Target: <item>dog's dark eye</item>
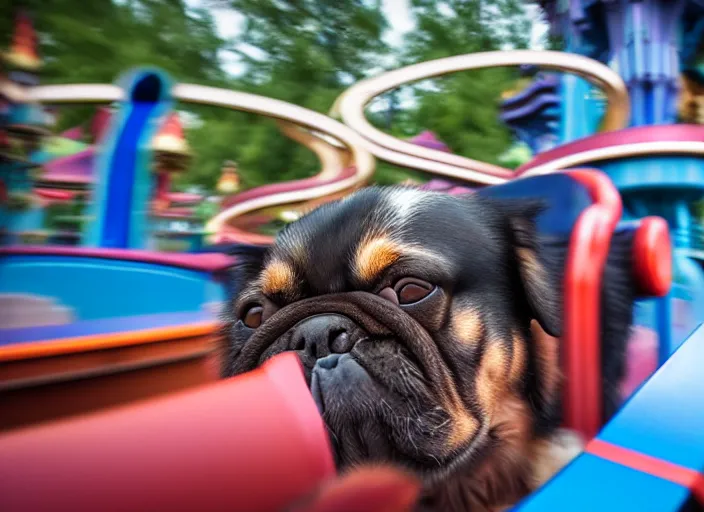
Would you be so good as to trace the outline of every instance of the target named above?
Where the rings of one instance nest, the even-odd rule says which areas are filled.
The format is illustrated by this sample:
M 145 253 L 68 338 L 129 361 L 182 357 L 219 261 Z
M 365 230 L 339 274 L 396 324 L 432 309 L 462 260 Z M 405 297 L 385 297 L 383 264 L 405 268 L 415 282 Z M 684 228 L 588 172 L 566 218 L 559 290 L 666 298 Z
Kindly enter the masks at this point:
M 397 282 L 394 288 L 400 305 L 406 305 L 416 303 L 429 295 L 433 291 L 433 287 L 431 284 L 421 280 L 413 278 L 404 278 Z
M 243 315 L 243 323 L 248 327 L 252 329 L 258 328 L 263 322 L 263 318 L 264 308 L 259 305 L 250 305 Z
M 240 311 L 240 317 L 245 326 L 252 329 L 256 329 L 277 311 L 278 307 L 271 301 L 265 298 L 264 298 L 262 302 L 254 302 L 249 304 Z

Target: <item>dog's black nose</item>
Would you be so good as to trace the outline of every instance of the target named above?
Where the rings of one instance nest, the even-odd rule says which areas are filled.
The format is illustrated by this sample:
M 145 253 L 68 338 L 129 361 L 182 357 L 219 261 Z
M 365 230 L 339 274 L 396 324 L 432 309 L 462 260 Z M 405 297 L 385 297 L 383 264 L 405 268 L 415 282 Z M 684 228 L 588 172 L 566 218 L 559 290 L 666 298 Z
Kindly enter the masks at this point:
M 319 359 L 334 353 L 340 354 L 349 352 L 353 347 L 352 333 L 357 327 L 351 320 L 343 316 L 335 314 L 327 314 L 314 316 L 299 323 L 294 329 L 291 341 L 291 350 L 302 351 L 312 359 Z

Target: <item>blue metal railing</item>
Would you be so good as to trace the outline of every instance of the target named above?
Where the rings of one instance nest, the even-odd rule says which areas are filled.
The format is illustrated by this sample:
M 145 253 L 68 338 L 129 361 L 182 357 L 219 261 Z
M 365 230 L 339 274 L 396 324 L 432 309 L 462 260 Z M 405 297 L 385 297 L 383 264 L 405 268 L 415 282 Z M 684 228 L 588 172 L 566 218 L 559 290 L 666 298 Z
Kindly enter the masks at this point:
M 687 229 L 680 229 L 672 231 L 672 239 L 674 247 L 685 247 L 693 251 L 701 252 L 704 257 L 704 225 L 698 223 L 694 223 Z

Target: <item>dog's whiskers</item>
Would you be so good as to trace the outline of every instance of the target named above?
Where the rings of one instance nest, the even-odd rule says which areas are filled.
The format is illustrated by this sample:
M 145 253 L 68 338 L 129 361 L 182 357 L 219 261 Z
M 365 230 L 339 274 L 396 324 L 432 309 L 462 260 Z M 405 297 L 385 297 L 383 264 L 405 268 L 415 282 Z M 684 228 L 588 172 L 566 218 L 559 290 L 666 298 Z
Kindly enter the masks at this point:
M 450 423 L 450 419 L 449 418 L 444 421 L 443 422 L 432 427 L 431 428 L 431 433 L 435 433 L 437 431 L 441 429 Z
M 420 450 L 414 440 L 414 436 L 412 435 L 411 428 L 411 422 L 415 420 L 411 419 L 413 418 L 407 417 L 406 420 L 407 427 L 406 432 L 406 436 L 408 440 L 415 450 L 416 453 L 420 453 Z

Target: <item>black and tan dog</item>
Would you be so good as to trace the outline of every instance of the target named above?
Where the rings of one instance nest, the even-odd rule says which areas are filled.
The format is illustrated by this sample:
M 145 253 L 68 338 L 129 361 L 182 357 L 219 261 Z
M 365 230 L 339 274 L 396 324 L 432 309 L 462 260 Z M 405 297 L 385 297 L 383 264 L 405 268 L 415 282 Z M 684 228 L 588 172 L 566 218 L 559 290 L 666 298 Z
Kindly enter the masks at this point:
M 534 203 L 489 200 L 476 195 L 452 196 L 406 188 L 367 188 L 341 201 L 324 205 L 283 230 L 272 247 L 241 250 L 235 276 L 236 293 L 228 315 L 229 351 L 225 376 L 247 371 L 285 350 L 299 354 L 313 395 L 326 421 L 339 468 L 379 462 L 399 465 L 417 474 L 426 485 L 421 507 L 433 510 L 495 510 L 514 503 L 550 477 L 580 450 L 579 440 L 559 430 L 560 390 L 558 340 L 561 328 L 561 283 L 565 243 L 540 241 L 533 222 L 540 208 Z M 604 300 L 605 373 L 613 381 L 620 379 L 633 299 L 628 274 L 619 254 L 610 259 Z

